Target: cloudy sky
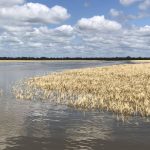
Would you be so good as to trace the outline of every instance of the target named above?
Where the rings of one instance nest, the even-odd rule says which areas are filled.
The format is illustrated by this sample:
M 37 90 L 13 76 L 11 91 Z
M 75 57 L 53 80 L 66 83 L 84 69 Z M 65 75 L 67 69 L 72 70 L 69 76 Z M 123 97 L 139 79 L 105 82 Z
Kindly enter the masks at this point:
M 150 57 L 150 0 L 7 0 L 0 0 L 0 56 L 9 56 L 13 57 L 24 56 L 30 56 L 39 57 L 43 56 L 52 57 L 112 57 L 119 56 Z

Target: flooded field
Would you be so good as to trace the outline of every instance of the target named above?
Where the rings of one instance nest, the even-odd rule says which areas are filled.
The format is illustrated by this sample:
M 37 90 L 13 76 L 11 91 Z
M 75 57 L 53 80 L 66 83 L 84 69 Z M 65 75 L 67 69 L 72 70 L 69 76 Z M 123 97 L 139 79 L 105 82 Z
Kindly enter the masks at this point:
M 11 62 L 0 63 L 0 91 L 2 90 L 0 97 L 0 150 L 71 150 L 121 150 L 139 150 L 143 149 L 145 150 L 149 150 L 150 146 L 150 125 L 149 118 L 142 118 L 137 116 L 131 118 L 126 122 L 118 121 L 112 113 L 108 112 L 98 111 L 94 110 L 90 111 L 86 111 L 70 108 L 66 106 L 62 105 L 56 105 L 52 103 L 48 102 L 41 102 L 40 100 L 30 101 L 16 100 L 12 94 L 11 91 L 13 85 L 20 80 L 30 77 L 47 74 L 50 72 L 63 71 L 61 70 L 72 69 L 89 67 L 96 66 L 106 66 L 108 65 L 124 63 L 125 62 L 118 62 L 84 61 L 80 62 L 70 61 L 64 62 L 30 62 L 26 63 L 20 62 L 19 63 L 15 62 L 11 63 Z

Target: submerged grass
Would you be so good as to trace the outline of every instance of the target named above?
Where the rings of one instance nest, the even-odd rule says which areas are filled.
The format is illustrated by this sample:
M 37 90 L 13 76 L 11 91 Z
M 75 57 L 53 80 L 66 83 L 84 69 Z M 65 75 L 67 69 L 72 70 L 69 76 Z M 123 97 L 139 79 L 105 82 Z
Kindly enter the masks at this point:
M 150 64 L 129 64 L 127 65 L 116 65 L 112 66 L 91 68 L 83 69 L 79 69 L 61 72 L 62 73 L 55 73 L 48 75 L 40 77 L 35 77 L 27 80 L 15 87 L 13 90 L 14 93 L 18 99 L 47 99 L 52 100 L 56 102 L 79 108 L 92 109 L 102 109 L 117 113 L 117 114 L 128 115 L 133 115 L 150 116 Z

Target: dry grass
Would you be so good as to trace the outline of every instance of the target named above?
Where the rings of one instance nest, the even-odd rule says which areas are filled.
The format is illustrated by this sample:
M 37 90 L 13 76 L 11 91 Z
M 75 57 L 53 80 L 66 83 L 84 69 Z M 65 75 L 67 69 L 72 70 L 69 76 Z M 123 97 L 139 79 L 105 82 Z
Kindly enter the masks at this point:
M 150 60 L 132 60 L 129 62 L 141 63 L 150 63 Z
M 15 87 L 13 91 L 18 99 L 47 99 L 52 100 L 56 102 L 79 108 L 92 109 L 101 109 L 110 111 L 118 114 L 127 115 L 133 115 L 150 116 L 150 64 L 132 64 L 128 65 L 117 65 L 106 67 L 100 67 L 84 69 L 79 69 L 67 71 L 60 73 L 54 73 L 46 76 L 40 77 L 35 77 L 28 80 L 24 81 L 21 86 Z

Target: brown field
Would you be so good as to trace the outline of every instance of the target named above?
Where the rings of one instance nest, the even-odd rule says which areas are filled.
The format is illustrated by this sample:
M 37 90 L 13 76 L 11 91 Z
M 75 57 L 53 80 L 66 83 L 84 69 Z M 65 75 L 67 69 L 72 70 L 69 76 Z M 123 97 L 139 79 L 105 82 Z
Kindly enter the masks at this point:
M 65 104 L 69 106 L 86 109 L 96 109 L 105 110 L 113 112 L 117 114 L 128 115 L 133 115 L 150 116 L 150 64 L 149 63 L 145 64 L 138 64 L 116 65 L 104 67 L 99 67 L 83 69 L 79 69 L 61 72 L 62 73 L 52 73 L 52 74 L 40 77 L 36 77 L 26 80 L 20 84 L 16 85 L 13 89 L 13 91 L 17 99 L 24 99 L 28 100 L 35 99 L 54 101 L 57 103 Z

